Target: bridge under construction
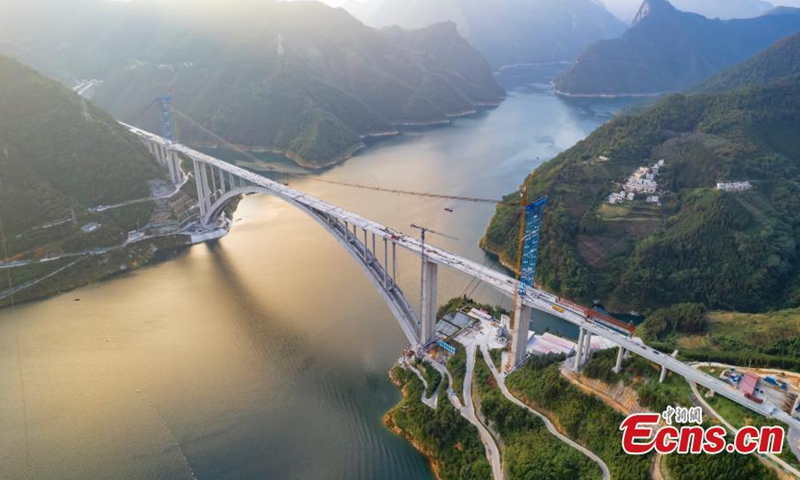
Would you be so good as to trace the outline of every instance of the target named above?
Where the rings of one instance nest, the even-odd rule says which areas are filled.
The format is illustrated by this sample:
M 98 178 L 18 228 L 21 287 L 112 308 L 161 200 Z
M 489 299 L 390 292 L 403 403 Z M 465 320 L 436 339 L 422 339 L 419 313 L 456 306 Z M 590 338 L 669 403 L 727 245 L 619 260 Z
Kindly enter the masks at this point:
M 230 224 L 224 219 L 225 206 L 244 195 L 258 193 L 268 194 L 287 202 L 309 215 L 337 240 L 363 270 L 386 302 L 414 349 L 424 350 L 436 344 L 437 283 L 439 267 L 455 270 L 491 287 L 513 301 L 515 322 L 511 330 L 512 359 L 514 367 L 525 361 L 526 353 L 524 346 L 527 341 L 532 308 L 546 312 L 575 325 L 581 330 L 574 365 L 579 369 L 588 361 L 590 340 L 594 335 L 607 339 L 619 347 L 616 369 L 620 369 L 623 356 L 626 352 L 634 353 L 662 367 L 662 380 L 668 370 L 676 373 L 762 415 L 774 418 L 796 429 L 800 428 L 800 421 L 767 402 L 757 403 L 745 397 L 744 393 L 719 379 L 706 374 L 679 360 L 649 347 L 640 340 L 631 336 L 630 328 L 598 313 L 579 306 L 533 286 L 531 281 L 522 281 L 470 260 L 448 252 L 388 227 L 306 194 L 287 185 L 236 166 L 160 136 L 123 123 L 131 133 L 139 137 L 160 164 L 169 171 L 171 180 L 176 184 L 183 182 L 185 174 L 182 169 L 183 162 L 191 162 L 200 210 L 199 226 L 212 231 Z M 397 249 L 408 251 L 422 258 L 421 303 L 418 316 L 397 282 Z

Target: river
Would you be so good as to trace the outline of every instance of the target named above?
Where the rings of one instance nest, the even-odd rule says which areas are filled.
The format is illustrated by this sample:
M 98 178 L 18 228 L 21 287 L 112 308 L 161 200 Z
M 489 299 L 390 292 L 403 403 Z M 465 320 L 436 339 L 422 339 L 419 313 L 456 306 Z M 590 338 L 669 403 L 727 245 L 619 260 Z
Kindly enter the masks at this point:
M 407 341 L 378 293 L 348 255 L 317 223 L 273 197 L 249 196 L 240 204 L 232 232 L 218 243 L 187 248 L 170 259 L 88 287 L 39 302 L 0 311 L 0 477 L 4 479 L 245 479 L 408 480 L 432 478 L 426 460 L 404 441 L 382 427 L 381 416 L 400 398 L 388 380 L 387 373 Z M 344 164 L 320 174 L 326 178 L 412 190 L 496 198 L 513 191 L 534 167 L 585 137 L 623 105 L 620 101 L 566 102 L 555 97 L 544 83 L 552 72 L 540 67 L 504 71 L 502 81 L 511 88 L 508 100 L 497 109 L 457 121 L 451 127 L 406 132 L 400 137 L 375 144 Z M 495 206 L 452 202 L 349 189 L 304 179 L 292 182 L 292 186 L 409 234 L 412 221 L 459 238 L 431 237 L 432 243 L 483 263 L 490 260 L 476 247 Z M 416 305 L 418 297 L 419 259 L 403 256 L 399 271 L 401 283 Z M 440 301 L 467 291 L 470 280 L 450 272 L 440 272 Z M 533 328 L 575 333 L 551 318 L 537 317 Z M 482 301 L 501 302 L 488 288 L 479 286 L 473 294 Z

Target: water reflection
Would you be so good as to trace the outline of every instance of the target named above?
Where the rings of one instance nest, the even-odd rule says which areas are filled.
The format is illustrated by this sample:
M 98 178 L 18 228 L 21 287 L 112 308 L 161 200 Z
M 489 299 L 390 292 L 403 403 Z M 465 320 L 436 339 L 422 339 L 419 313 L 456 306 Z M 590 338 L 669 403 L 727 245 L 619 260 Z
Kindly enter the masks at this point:
M 290 206 L 267 196 L 249 196 L 240 204 L 233 232 L 216 244 L 196 246 L 172 259 L 70 294 L 0 312 L 0 479 L 69 479 L 106 478 L 143 479 L 342 479 L 428 479 L 432 477 L 424 460 L 411 446 L 382 427 L 380 417 L 399 397 L 385 375 L 406 342 L 401 330 L 362 271 L 321 226 Z M 402 138 L 382 142 L 322 174 L 326 178 L 412 190 L 497 198 L 512 191 L 537 164 L 576 143 L 608 118 L 604 111 L 576 108 L 550 95 L 537 78 L 531 88 L 514 89 L 502 107 L 442 129 L 405 132 Z M 495 207 L 354 190 L 305 179 L 294 181 L 292 186 L 410 234 L 409 224 L 418 223 L 460 238 L 458 242 L 437 237 L 435 244 L 479 262 L 492 263 L 476 246 Z M 404 253 L 400 259 L 400 283 L 414 304 L 418 301 L 419 259 Z M 440 272 L 440 299 L 470 291 L 470 279 L 453 272 Z M 535 319 L 535 328 L 572 333 L 545 315 Z M 506 302 L 481 284 L 473 292 L 483 302 Z

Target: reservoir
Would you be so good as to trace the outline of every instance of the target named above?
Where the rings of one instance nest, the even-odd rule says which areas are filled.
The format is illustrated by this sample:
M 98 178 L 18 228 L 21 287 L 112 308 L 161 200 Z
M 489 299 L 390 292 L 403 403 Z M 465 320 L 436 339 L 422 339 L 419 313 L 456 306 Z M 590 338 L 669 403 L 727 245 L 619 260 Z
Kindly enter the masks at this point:
M 178 252 L 169 259 L 101 283 L 38 302 L 0 311 L 0 479 L 143 479 L 410 480 L 432 478 L 425 458 L 382 426 L 381 417 L 400 397 L 386 375 L 407 341 L 382 299 L 349 255 L 319 225 L 289 205 L 267 196 L 249 196 L 240 204 L 231 233 L 217 243 L 200 245 Z M 399 189 L 498 199 L 512 192 L 537 165 L 575 144 L 625 106 L 622 101 L 574 102 L 556 98 L 546 83 L 556 67 L 527 67 L 504 71 L 501 76 L 510 96 L 499 108 L 455 121 L 452 127 L 406 132 L 400 137 L 376 143 L 342 165 L 320 173 L 322 178 Z M 389 194 L 322 183 L 309 179 L 290 180 L 293 187 L 411 235 L 413 222 L 457 238 L 430 237 L 431 243 L 490 266 L 491 261 L 477 246 L 495 206 Z M 441 270 L 438 300 L 468 293 L 485 302 L 504 302 L 487 287 L 471 284 L 468 278 Z M 406 254 L 399 259 L 399 281 L 415 306 L 419 305 L 419 259 Z M 536 317 L 532 328 L 573 335 L 571 328 L 546 317 Z

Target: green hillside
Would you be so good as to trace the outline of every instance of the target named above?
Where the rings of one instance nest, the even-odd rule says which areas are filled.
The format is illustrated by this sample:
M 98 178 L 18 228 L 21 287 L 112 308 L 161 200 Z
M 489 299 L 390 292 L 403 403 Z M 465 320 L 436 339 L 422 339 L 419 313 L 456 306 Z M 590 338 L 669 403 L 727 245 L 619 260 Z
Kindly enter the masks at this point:
M 322 167 L 341 161 L 363 146 L 363 136 L 397 134 L 396 125 L 447 123 L 450 117 L 499 103 L 505 97 L 486 60 L 460 36 L 451 22 L 411 31 L 369 29 L 342 9 L 334 9 L 318 2 L 262 1 L 231 9 L 208 3 L 189 11 L 173 11 L 150 2 L 97 2 L 91 20 L 77 16 L 58 32 L 47 32 L 48 21 L 33 16 L 29 29 L 45 37 L 31 37 L 29 32 L 0 33 L 0 46 L 63 78 L 101 78 L 94 101 L 118 118 L 152 130 L 157 129 L 155 110 L 147 107 L 154 98 L 173 92 L 176 107 L 195 121 L 229 141 L 247 149 L 279 152 L 308 167 Z M 219 142 L 188 121 L 180 122 L 181 141 L 198 146 L 214 146 Z
M 790 82 L 800 82 L 800 33 L 781 40 L 773 46 L 748 61 L 724 71 L 718 74 L 691 90 L 694 93 L 719 93 L 731 90 L 781 81 Z
M 81 98 L 64 87 L 9 58 L 0 56 L 0 182 L 0 211 L 10 256 L 27 257 L 118 244 L 126 230 L 128 220 L 123 216 L 116 218 L 88 211 L 88 207 L 111 204 L 149 196 L 147 181 L 163 176 L 145 148 L 105 113 L 89 104 L 85 105 L 92 119 L 83 118 Z M 80 221 L 77 225 L 70 222 L 57 226 L 42 228 L 49 223 L 71 218 L 73 210 Z M 102 225 L 99 229 L 89 234 L 81 232 L 79 226 L 93 221 Z
M 620 38 L 598 42 L 585 50 L 564 74 L 555 81 L 555 90 L 566 95 L 588 96 L 605 95 L 651 95 L 679 91 L 704 80 L 722 70 L 752 57 L 782 38 L 800 32 L 800 15 L 790 9 L 751 19 L 729 20 L 708 19 L 696 14 L 679 11 L 666 0 L 645 0 L 631 28 Z
M 798 170 L 800 159 L 800 86 L 797 82 L 732 92 L 715 96 L 670 95 L 642 113 L 621 116 L 600 128 L 588 138 L 541 167 L 528 183 L 528 200 L 547 194 L 551 200 L 545 214 L 538 280 L 548 289 L 585 301 L 601 299 L 611 308 L 640 310 L 687 302 L 703 303 L 711 308 L 756 312 L 783 306 L 800 306 L 797 247 L 800 230 L 800 188 Z M 519 213 L 518 196 L 514 194 L 499 206 L 482 244 L 487 250 L 497 253 L 508 263 L 515 256 Z M 606 200 L 639 167 L 652 165 L 657 159 L 665 159 L 666 167 L 658 178 L 661 205 L 646 203 L 642 194 L 635 201 L 612 205 Z M 738 193 L 721 192 L 715 188 L 718 181 L 752 181 L 754 189 Z

